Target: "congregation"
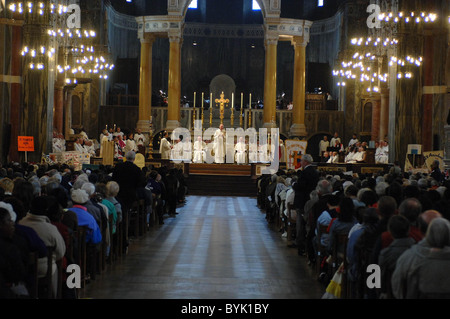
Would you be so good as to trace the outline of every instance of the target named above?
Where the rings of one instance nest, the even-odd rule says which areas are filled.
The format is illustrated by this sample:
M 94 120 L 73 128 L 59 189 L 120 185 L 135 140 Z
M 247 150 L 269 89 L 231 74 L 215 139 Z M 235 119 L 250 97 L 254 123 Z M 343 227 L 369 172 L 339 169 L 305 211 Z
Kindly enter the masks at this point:
M 68 264 L 84 265 L 83 282 L 88 283 L 104 270 L 107 264 L 112 264 L 127 253 L 131 239 L 140 236 L 152 226 L 164 224 L 164 218 L 176 218 L 176 207 L 186 202 L 187 187 L 181 170 L 177 168 L 147 166 L 141 169 L 133 163 L 136 155 L 132 150 L 125 154 L 126 160 L 113 166 L 99 165 L 98 169 L 85 169 L 78 171 L 66 164 L 20 164 L 15 162 L 0 166 L 0 298 L 59 298 L 68 299 L 77 298 L 77 289 L 64 285 Z M 37 273 L 32 272 L 35 267 L 31 256 L 36 256 Z M 84 262 L 79 251 L 85 245 Z M 139 229 L 135 226 L 142 215 Z
M 313 269 L 314 274 L 326 289 L 325 298 L 379 299 L 428 298 L 450 298 L 450 284 L 447 273 L 450 266 L 450 182 L 439 169 L 439 161 L 435 162 L 431 173 L 402 172 L 396 165 L 387 172 L 348 175 L 338 171 L 319 171 L 313 162 L 312 155 L 304 154 L 301 161 L 302 169 L 297 171 L 280 169 L 276 174 L 261 176 L 258 180 L 258 206 L 265 211 L 267 220 L 287 241 L 288 247 L 297 249 L 299 254 Z M 371 272 L 367 270 L 370 264 L 380 266 L 381 276 L 379 288 L 369 287 L 366 283 Z M 338 284 L 339 290 L 334 289 Z M 337 283 L 337 274 L 340 279 Z

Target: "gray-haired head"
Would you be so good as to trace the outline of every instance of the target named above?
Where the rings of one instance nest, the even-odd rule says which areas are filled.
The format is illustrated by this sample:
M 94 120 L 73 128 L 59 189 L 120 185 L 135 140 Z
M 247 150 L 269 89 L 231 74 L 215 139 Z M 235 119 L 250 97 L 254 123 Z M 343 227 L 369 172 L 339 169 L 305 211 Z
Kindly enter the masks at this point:
M 313 163 L 313 159 L 311 155 L 309 154 L 304 154 L 303 156 L 302 154 L 301 160 L 302 160 L 309 163 Z
M 108 181 L 106 185 L 107 195 L 109 197 L 115 197 L 118 195 L 120 188 L 119 184 L 117 182 L 113 181 Z
M 332 193 L 333 192 L 333 188 L 331 182 L 325 179 L 324 179 L 322 180 L 321 180 L 317 183 L 316 190 L 317 191 L 319 195 L 323 195 Z
M 450 222 L 446 219 L 441 217 L 437 217 L 431 221 L 428 227 L 426 235 L 426 240 L 431 247 L 436 248 L 443 248 L 450 245 Z
M 125 157 L 127 161 L 133 162 L 135 160 L 136 154 L 134 151 L 131 151 L 127 152 Z
M 94 184 L 90 182 L 85 182 L 81 187 L 82 190 L 86 191 L 86 193 L 90 196 L 91 196 L 95 193 L 96 189 Z

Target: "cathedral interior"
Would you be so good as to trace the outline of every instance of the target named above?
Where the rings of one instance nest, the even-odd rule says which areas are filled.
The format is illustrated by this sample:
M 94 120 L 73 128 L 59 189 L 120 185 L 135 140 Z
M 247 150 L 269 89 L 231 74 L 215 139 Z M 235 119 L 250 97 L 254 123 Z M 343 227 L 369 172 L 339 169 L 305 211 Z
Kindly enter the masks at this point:
M 97 139 L 103 128 L 115 126 L 130 130 L 138 128 L 154 137 L 163 130 L 170 130 L 180 126 L 193 130 L 194 120 L 202 120 L 203 127 L 218 127 L 218 109 L 209 102 L 223 92 L 230 102 L 224 113 L 226 127 L 278 127 L 282 137 L 305 139 L 313 148 L 324 135 L 332 136 L 336 131 L 347 144 L 355 132 L 362 141 L 388 140 L 389 144 L 389 161 L 403 163 L 410 144 L 421 144 L 423 151 L 439 151 L 448 148 L 447 130 L 450 116 L 450 3 L 446 0 L 209 0 L 38 0 L 2 0 L 0 15 L 0 144 L 2 162 L 23 161 L 25 154 L 18 149 L 18 136 L 34 136 L 34 151 L 27 154 L 29 161 L 40 161 L 42 154 L 52 153 L 52 134 L 61 132 L 68 141 L 75 130 L 84 129 L 88 136 Z

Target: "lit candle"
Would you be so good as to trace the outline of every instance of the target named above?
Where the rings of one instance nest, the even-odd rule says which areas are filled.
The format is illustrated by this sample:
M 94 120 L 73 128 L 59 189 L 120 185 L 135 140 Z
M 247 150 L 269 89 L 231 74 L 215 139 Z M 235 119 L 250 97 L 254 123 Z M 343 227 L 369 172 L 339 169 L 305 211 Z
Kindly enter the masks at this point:
M 234 107 L 234 91 L 232 94 L 231 108 L 233 109 Z
M 249 101 L 249 109 L 253 108 L 252 107 L 251 101 L 252 99 L 251 94 L 250 92 Z
M 243 94 L 241 91 L 241 111 L 243 107 Z
M 202 109 L 203 111 L 204 101 L 204 92 L 202 92 L 202 104 L 201 102 Z
M 210 96 L 210 108 L 212 108 L 213 102 L 213 95 L 211 91 Z
M 194 92 L 194 97 L 193 106 L 195 109 L 196 103 L 196 92 Z

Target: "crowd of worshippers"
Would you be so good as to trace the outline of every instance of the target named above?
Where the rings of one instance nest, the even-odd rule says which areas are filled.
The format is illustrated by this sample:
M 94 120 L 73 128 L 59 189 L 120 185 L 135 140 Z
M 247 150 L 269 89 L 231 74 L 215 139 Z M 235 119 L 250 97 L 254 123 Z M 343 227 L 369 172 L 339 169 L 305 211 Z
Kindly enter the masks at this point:
M 450 298 L 450 279 L 448 272 L 450 265 L 450 181 L 440 169 L 437 160 L 433 165 L 433 170 L 429 174 L 425 173 L 402 172 L 398 167 L 392 167 L 389 171 L 375 174 L 358 174 L 348 175 L 342 172 L 330 171 L 319 171 L 312 163 L 312 156 L 306 154 L 302 160 L 302 170 L 280 170 L 275 174 L 262 176 L 258 179 L 257 198 L 259 207 L 265 210 L 267 220 L 286 240 L 288 247 L 297 249 L 298 255 L 306 257 L 307 263 L 315 268 L 314 276 L 328 288 L 333 275 L 331 271 L 333 249 L 346 258 L 346 267 L 348 293 L 347 298 L 363 299 Z M 367 266 L 373 264 L 379 266 L 381 271 L 381 288 L 370 288 L 365 284 L 371 272 L 367 272 Z M 347 244 L 345 254 L 341 245 L 333 246 L 337 241 L 337 234 L 344 234 Z M 286 232 L 289 226 L 288 216 L 295 221 L 295 229 L 289 238 Z
M 369 146 L 367 142 L 358 140 L 356 132 L 353 135 L 346 146 L 336 131 L 330 141 L 325 134 L 319 144 L 319 154 L 320 162 L 337 164 L 335 163 L 364 163 L 368 161 L 366 151 Z M 389 146 L 386 140 L 374 141 L 375 153 L 374 163 L 378 164 L 387 164 L 389 160 Z
M 182 205 L 186 201 L 187 188 L 182 170 L 175 168 L 147 166 L 141 169 L 133 163 L 135 152 L 126 153 L 127 161 L 113 166 L 100 166 L 96 169 L 85 169 L 78 171 L 65 164 L 20 164 L 15 162 L 0 166 L 0 298 L 30 298 L 34 282 L 31 277 L 29 266 L 29 252 L 38 253 L 38 279 L 43 278 L 47 272 L 47 255 L 48 247 L 54 247 L 53 262 L 53 298 L 58 292 L 58 278 L 56 261 L 60 261 L 65 275 L 67 266 L 77 262 L 74 252 L 78 251 L 69 237 L 81 226 L 87 226 L 86 244 L 87 248 L 87 274 L 92 281 L 99 272 L 98 263 L 95 257 L 105 248 L 105 259 L 108 264 L 117 258 L 117 249 L 126 255 L 130 242 L 129 231 L 118 232 L 119 226 L 124 224 L 125 217 L 129 216 L 133 201 L 143 200 L 145 204 L 146 229 L 164 223 L 164 218 L 175 218 L 177 205 Z M 76 298 L 76 291 L 63 284 L 61 298 Z M 111 250 L 112 244 L 116 249 Z

